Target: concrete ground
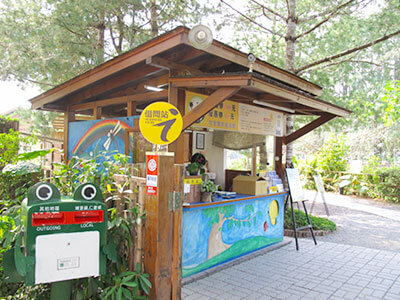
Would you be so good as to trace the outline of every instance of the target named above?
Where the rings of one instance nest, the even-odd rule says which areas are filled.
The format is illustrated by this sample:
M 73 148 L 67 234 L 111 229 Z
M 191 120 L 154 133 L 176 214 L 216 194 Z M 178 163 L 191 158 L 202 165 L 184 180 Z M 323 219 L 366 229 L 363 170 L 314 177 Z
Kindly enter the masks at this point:
M 400 300 L 400 207 L 370 200 L 332 194 L 328 193 L 326 196 L 331 215 L 330 218 L 337 223 L 337 231 L 329 236 L 317 237 L 318 245 L 314 246 L 313 242 L 309 239 L 300 239 L 300 251 L 296 252 L 293 240 L 287 245 L 269 252 L 254 256 L 250 259 L 227 267 L 218 268 L 204 278 L 185 284 L 182 290 L 182 299 L 393 299 Z M 323 207 L 319 199 L 312 214 L 319 215 L 324 215 Z M 308 192 L 310 200 L 314 198 L 314 192 Z
M 329 219 L 335 222 L 337 226 L 337 230 L 331 234 L 319 238 L 318 240 L 366 247 L 385 250 L 400 251 L 400 205 L 394 204 L 356 197 L 339 195 L 332 193 L 326 193 L 325 197 L 330 214 Z M 323 217 L 327 217 L 320 195 L 318 195 L 315 207 L 312 214 Z M 315 197 L 315 191 L 306 191 L 307 198 L 313 200 Z M 311 207 L 311 200 L 307 207 Z

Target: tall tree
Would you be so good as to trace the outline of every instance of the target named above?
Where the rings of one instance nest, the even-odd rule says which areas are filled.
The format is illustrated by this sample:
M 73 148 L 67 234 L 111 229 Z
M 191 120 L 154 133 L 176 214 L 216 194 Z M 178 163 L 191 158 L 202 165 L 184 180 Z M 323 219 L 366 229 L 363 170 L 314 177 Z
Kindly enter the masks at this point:
M 229 0 L 220 0 L 221 4 L 231 9 L 242 22 L 235 22 L 237 36 L 235 40 L 269 61 L 282 66 L 287 70 L 297 75 L 302 75 L 313 81 L 326 83 L 327 77 L 321 77 L 320 69 L 346 64 L 342 70 L 347 66 L 347 77 L 350 82 L 357 82 L 356 77 L 362 77 L 348 71 L 356 64 L 374 66 L 370 71 L 376 72 L 379 68 L 374 60 L 378 53 L 382 53 L 384 47 L 389 48 L 392 53 L 398 52 L 399 42 L 397 37 L 400 33 L 400 13 L 398 0 L 389 0 L 378 2 L 367 0 L 335 0 L 331 1 L 321 0 L 310 1 L 306 0 L 298 1 L 294 0 L 278 1 L 249 0 L 247 5 L 239 7 L 236 2 Z M 343 94 L 348 93 L 348 85 L 342 81 L 341 85 L 331 80 L 333 87 L 327 97 L 331 99 L 335 90 L 341 87 Z M 287 134 L 293 131 L 293 116 L 287 115 Z M 288 144 L 286 162 L 290 163 L 292 159 L 292 145 Z M 249 31 L 262 32 L 263 35 L 250 35 Z M 373 53 L 372 59 L 367 54 Z M 386 45 L 393 42 L 394 46 Z M 245 31 L 245 35 L 239 33 Z
M 14 79 L 23 82 L 31 82 L 39 84 L 45 89 L 54 86 L 90 69 L 95 66 L 138 45 L 159 34 L 171 29 L 175 26 L 188 23 L 193 24 L 197 22 L 206 8 L 198 4 L 196 0 L 183 1 L 179 0 L 114 0 L 110 1 L 98 0 L 83 1 L 71 0 L 3 0 L 0 6 L 0 80 Z

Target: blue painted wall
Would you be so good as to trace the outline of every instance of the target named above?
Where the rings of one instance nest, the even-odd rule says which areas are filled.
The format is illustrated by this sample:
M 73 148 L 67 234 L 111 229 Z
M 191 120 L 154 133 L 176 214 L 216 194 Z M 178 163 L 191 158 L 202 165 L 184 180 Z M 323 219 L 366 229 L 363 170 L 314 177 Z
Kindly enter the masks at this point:
M 253 251 L 281 241 L 283 238 L 283 209 L 285 194 L 281 195 L 274 195 L 253 199 L 224 204 L 218 204 L 206 207 L 189 208 L 184 208 L 183 212 L 182 255 L 183 277 L 190 275 Z M 275 216 L 273 210 L 277 206 L 278 208 L 275 223 L 273 220 Z
M 131 117 L 125 117 L 109 119 L 84 121 L 73 122 L 69 123 L 68 149 L 68 160 L 71 156 L 88 157 L 94 157 L 103 151 L 111 152 L 116 150 L 120 153 L 124 154 L 125 146 L 124 137 L 126 128 L 133 128 L 133 123 L 135 118 L 139 118 L 139 116 L 135 116 Z M 104 148 L 107 139 L 111 139 L 108 149 Z M 120 122 L 120 129 L 116 128 L 119 120 Z

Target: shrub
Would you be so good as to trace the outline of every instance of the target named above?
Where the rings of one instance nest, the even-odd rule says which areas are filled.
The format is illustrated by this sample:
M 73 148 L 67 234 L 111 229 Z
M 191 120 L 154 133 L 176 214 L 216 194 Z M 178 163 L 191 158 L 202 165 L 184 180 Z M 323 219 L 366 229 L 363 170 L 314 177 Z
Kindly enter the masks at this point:
M 324 179 L 324 186 L 327 191 L 338 190 L 338 184 L 340 176 L 338 172 L 345 171 L 349 168 L 346 159 L 349 147 L 345 143 L 345 138 L 343 134 L 339 135 L 335 135 L 331 134 L 330 138 L 318 152 L 310 158 L 305 161 L 298 162 L 299 171 L 305 178 L 305 188 L 315 188 L 315 185 L 313 177 L 315 171 L 319 172 Z
M 314 230 L 327 230 L 334 231 L 336 228 L 336 224 L 332 221 L 329 220 L 325 218 L 316 217 L 309 214 L 310 220 Z M 295 212 L 296 226 L 300 227 L 308 225 L 307 217 L 306 216 L 304 212 L 295 209 L 294 212 Z M 293 224 L 291 208 L 289 208 L 285 211 L 284 220 L 284 228 L 287 229 L 293 229 Z
M 400 203 L 400 167 L 393 167 L 391 168 L 386 168 L 377 170 L 376 175 L 381 179 L 374 185 L 374 189 L 376 193 L 380 198 L 396 203 Z

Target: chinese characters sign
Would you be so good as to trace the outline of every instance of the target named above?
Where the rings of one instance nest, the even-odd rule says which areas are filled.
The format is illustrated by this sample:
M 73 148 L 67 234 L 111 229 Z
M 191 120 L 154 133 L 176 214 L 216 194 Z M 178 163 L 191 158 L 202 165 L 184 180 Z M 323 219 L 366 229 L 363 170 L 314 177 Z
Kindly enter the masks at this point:
M 166 102 L 156 102 L 147 106 L 140 116 L 139 126 L 142 134 L 148 141 L 154 144 L 161 145 L 165 145 L 171 143 L 176 140 L 179 136 L 182 130 L 183 123 L 181 115 L 177 109 L 172 105 Z
M 219 105 L 203 117 L 196 121 L 192 126 L 197 127 L 202 127 L 218 129 L 223 130 L 234 131 L 238 131 L 238 103 L 230 101 L 225 101 Z M 186 113 L 188 112 L 202 102 L 208 96 L 187 91 L 186 94 L 186 102 L 185 100 Z
M 191 127 L 202 127 L 222 130 L 248 133 L 264 135 L 283 136 L 283 114 L 273 111 L 254 106 L 226 100 L 211 111 L 206 115 L 195 122 Z M 207 98 L 207 95 L 204 95 L 187 91 L 185 104 L 186 112 L 187 113 Z

